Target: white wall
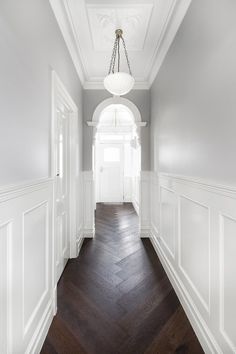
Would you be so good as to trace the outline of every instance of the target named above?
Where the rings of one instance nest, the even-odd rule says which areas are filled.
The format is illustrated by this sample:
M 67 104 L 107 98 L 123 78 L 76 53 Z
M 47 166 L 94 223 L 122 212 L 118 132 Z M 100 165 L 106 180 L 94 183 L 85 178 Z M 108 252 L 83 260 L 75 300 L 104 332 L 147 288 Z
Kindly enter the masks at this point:
M 195 176 L 212 180 L 224 184 L 236 185 L 236 168 L 235 159 L 236 141 L 235 137 L 236 127 L 236 107 L 235 103 L 236 81 L 236 72 L 235 68 L 236 56 L 236 23 L 235 18 L 236 4 L 234 0 L 219 1 L 211 0 L 199 0 L 192 2 L 185 18 L 169 51 L 158 75 L 151 89 L 151 133 L 152 149 L 151 165 L 153 169 L 159 169 L 159 171 L 190 176 Z
M 36 1 L 24 0 L 18 2 L 11 0 L 1 0 L 0 5 L 0 30 L 1 34 L 0 49 L 0 158 L 1 167 L 0 172 L 0 185 L 6 185 L 48 177 L 50 172 L 49 167 L 50 161 L 49 157 L 50 141 L 51 97 L 51 69 L 55 70 L 65 85 L 77 105 L 81 110 L 81 86 L 72 62 L 48 1 L 34 0 Z
M 151 180 L 151 239 L 162 262 L 171 280 L 206 353 L 236 353 L 235 313 L 236 281 L 235 266 L 236 236 L 236 168 L 235 161 L 236 141 L 235 137 L 236 127 L 236 107 L 235 103 L 236 81 L 236 24 L 235 20 L 236 4 L 234 0 L 219 1 L 211 0 L 199 0 L 192 3 L 151 89 L 151 165 L 152 169 Z

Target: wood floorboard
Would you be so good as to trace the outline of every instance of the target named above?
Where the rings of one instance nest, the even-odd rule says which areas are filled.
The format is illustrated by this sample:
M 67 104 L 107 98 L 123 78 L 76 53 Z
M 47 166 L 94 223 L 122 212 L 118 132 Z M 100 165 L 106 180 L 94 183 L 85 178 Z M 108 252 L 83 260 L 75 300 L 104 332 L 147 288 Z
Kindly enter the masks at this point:
M 40 354 L 184 354 L 200 354 L 204 353 L 160 262 L 149 240 L 145 239 L 141 240 L 138 234 L 138 218 L 131 204 L 125 202 L 123 205 L 111 204 L 98 204 L 95 217 L 96 233 L 94 240 L 85 240 L 78 258 L 69 261 L 58 284 L 58 311 L 52 323 Z

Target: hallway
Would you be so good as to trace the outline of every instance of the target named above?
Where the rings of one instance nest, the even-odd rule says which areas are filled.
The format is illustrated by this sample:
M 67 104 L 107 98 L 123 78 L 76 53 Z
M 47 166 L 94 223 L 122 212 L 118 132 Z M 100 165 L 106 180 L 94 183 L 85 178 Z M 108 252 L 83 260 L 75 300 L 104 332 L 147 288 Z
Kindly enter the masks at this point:
M 184 353 L 199 354 L 203 352 L 195 335 L 149 239 L 140 239 L 138 235 L 138 218 L 130 202 L 122 205 L 116 204 L 98 204 L 96 214 L 96 235 L 94 240 L 85 240 L 78 258 L 69 261 L 58 285 L 58 312 L 53 321 L 41 352 L 41 354 L 74 354 L 78 353 L 114 354 L 118 353 L 129 354 L 147 353 L 152 354 Z

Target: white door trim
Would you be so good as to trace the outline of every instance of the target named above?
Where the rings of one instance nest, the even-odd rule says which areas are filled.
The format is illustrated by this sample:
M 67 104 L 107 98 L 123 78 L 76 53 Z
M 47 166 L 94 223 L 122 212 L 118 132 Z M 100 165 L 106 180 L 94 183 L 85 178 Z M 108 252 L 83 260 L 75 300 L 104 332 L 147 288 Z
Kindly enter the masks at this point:
M 53 228 L 54 246 L 55 244 L 55 193 L 56 173 L 57 175 L 56 166 L 56 119 L 56 109 L 58 101 L 62 101 L 67 107 L 70 112 L 69 121 L 69 165 L 68 169 L 69 183 L 69 218 L 70 258 L 75 257 L 76 253 L 76 204 L 77 199 L 76 195 L 77 189 L 76 190 L 77 166 L 78 165 L 77 158 L 77 140 L 78 134 L 77 130 L 78 126 L 77 120 L 78 116 L 78 108 L 69 94 L 66 88 L 58 76 L 55 71 L 52 71 L 52 90 L 51 94 L 52 98 L 51 132 L 51 150 L 50 173 L 53 180 L 54 189 L 53 212 Z M 55 253 L 54 256 L 54 266 L 55 267 Z M 54 280 L 55 278 L 55 268 L 54 269 Z M 54 249 L 55 252 L 55 246 Z

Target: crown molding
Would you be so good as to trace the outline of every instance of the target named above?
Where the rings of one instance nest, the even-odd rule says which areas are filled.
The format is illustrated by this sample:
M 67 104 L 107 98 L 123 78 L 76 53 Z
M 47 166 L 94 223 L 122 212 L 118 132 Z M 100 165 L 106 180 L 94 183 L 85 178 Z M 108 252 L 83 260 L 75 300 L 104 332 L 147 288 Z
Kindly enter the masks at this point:
M 96 81 L 90 80 L 84 82 L 83 88 L 86 90 L 103 90 L 105 89 L 103 83 L 103 79 L 102 77 L 100 81 Z M 134 90 L 148 90 L 150 87 L 149 83 L 146 81 L 136 81 L 134 85 Z
M 64 39 L 70 54 L 76 70 L 83 87 L 85 80 L 85 69 L 82 62 L 81 58 L 81 54 L 78 48 L 78 44 L 76 41 L 70 16 L 68 18 L 68 10 L 65 6 L 69 7 L 67 3 L 61 0 L 49 0 L 49 2 L 53 11 Z
M 149 90 L 157 75 L 159 70 L 172 43 L 180 25 L 190 5 L 192 0 L 174 0 L 162 30 L 162 33 L 160 39 L 157 44 L 154 54 L 150 62 L 150 64 L 145 71 L 144 78 L 137 78 L 134 87 L 137 90 Z M 103 78 L 94 78 L 89 76 L 83 64 L 83 57 L 79 45 L 77 35 L 76 35 L 67 0 L 49 0 L 51 6 L 68 49 L 77 72 L 83 88 L 87 90 L 100 89 L 104 89 L 103 82 Z
M 167 19 L 164 26 L 162 30 L 162 34 L 158 43 L 152 59 L 151 64 L 149 70 L 149 74 L 148 78 L 149 86 L 150 88 L 158 73 L 168 51 L 183 20 L 192 1 L 193 0 L 174 0 L 169 12 Z

